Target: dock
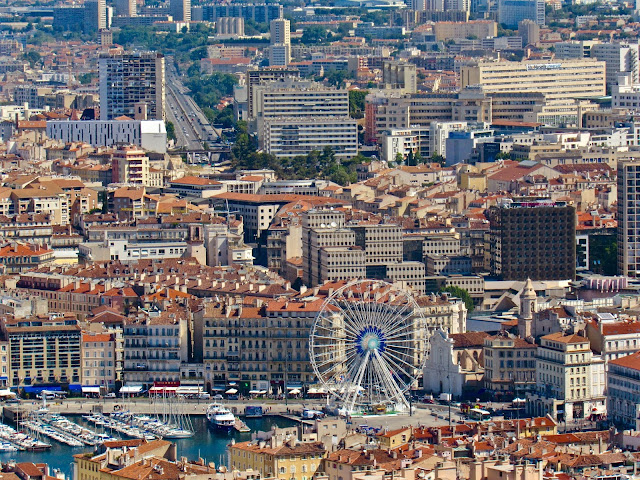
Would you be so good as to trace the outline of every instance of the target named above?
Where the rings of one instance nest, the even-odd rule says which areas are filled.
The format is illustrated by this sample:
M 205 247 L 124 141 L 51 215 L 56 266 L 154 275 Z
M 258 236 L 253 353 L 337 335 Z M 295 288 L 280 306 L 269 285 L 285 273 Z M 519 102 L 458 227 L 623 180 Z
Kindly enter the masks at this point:
M 242 420 L 237 417 L 235 419 L 234 428 L 236 431 L 244 433 L 250 432 L 251 430 Z

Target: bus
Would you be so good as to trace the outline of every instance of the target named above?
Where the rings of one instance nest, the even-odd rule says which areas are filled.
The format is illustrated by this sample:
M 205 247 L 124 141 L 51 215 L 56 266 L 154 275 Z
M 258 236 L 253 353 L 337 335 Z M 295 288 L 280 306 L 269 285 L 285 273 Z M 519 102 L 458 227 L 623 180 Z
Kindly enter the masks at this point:
M 474 408 L 469 410 L 469 414 L 468 415 L 471 420 L 476 420 L 480 421 L 489 420 L 491 419 L 491 416 L 490 412 L 482 409 L 476 408 Z

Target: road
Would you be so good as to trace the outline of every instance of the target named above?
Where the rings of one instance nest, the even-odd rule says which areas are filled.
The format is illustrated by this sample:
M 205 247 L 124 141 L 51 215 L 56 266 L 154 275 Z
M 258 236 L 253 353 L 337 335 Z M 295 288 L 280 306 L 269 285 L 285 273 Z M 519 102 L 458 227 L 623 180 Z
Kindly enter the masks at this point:
M 209 123 L 206 117 L 190 95 L 188 88 L 184 86 L 178 73 L 172 57 L 166 57 L 166 72 L 165 70 L 167 93 L 166 97 L 167 111 L 167 117 L 175 126 L 177 147 L 183 147 L 187 150 L 202 150 L 205 142 L 210 144 L 218 140 L 219 134 Z

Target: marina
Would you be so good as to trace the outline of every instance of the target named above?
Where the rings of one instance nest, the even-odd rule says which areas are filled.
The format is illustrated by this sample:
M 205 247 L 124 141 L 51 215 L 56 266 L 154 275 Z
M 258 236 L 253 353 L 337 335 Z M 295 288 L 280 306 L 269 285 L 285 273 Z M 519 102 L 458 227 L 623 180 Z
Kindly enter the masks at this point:
M 251 433 L 241 432 L 234 429 L 228 432 L 224 432 L 209 427 L 206 418 L 202 415 L 190 417 L 193 427 L 194 435 L 189 438 L 170 440 L 176 443 L 178 450 L 178 455 L 190 458 L 202 458 L 217 465 L 222 464 L 227 464 L 226 449 L 231 440 L 238 442 L 251 440 Z M 16 433 L 15 429 L 6 425 L 0 425 L 0 461 L 6 462 L 12 460 L 20 462 L 28 461 L 45 462 L 69 475 L 71 471 L 70 459 L 71 455 L 86 451 L 92 451 L 94 447 L 88 446 L 84 448 L 74 447 L 54 441 L 43 451 L 28 451 L 24 449 L 8 451 L 2 449 L 2 442 L 10 442 L 2 436 L 2 432 L 5 427 Z M 279 416 L 265 416 L 261 418 L 242 418 L 247 426 L 253 431 L 269 431 L 273 426 L 290 427 L 298 423 Z M 98 430 L 102 428 L 79 415 L 64 417 L 83 427 Z M 122 438 L 131 438 L 123 435 L 118 435 Z

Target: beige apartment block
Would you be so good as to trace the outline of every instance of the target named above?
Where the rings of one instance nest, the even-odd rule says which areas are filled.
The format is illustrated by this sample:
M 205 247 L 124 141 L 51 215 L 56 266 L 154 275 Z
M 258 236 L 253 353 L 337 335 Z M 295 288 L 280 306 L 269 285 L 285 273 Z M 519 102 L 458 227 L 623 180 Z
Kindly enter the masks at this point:
M 461 87 L 472 85 L 480 85 L 485 93 L 521 93 L 538 92 L 544 94 L 547 100 L 595 97 L 605 95 L 606 91 L 606 75 L 605 62 L 592 59 L 576 59 L 572 60 L 556 60 L 552 61 L 528 60 L 519 62 L 499 61 L 481 61 L 472 66 L 465 66 L 461 68 Z
M 113 388 L 115 385 L 116 375 L 115 358 L 116 345 L 115 336 L 108 333 L 91 333 L 82 335 L 82 384 L 86 386 L 97 386 L 107 388 Z
M 437 41 L 444 41 L 457 38 L 466 38 L 473 36 L 478 38 L 497 37 L 497 22 L 486 20 L 475 20 L 477 21 L 459 22 L 435 22 L 433 29 Z

